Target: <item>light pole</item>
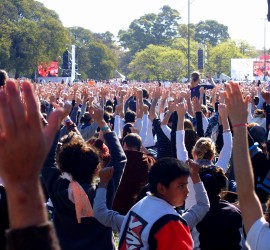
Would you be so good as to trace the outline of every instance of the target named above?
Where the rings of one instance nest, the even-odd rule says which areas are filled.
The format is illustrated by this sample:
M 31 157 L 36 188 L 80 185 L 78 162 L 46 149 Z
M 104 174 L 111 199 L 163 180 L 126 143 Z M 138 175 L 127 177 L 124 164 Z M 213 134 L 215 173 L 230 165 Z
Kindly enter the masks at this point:
M 188 83 L 190 80 L 190 0 L 188 0 Z
M 264 19 L 264 82 L 266 79 L 266 19 Z

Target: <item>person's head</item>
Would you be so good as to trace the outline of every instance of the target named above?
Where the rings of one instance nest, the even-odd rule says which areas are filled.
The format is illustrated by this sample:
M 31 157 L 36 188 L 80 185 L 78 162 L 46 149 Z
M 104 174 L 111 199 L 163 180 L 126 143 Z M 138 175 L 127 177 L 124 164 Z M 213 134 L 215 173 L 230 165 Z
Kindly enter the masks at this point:
M 0 70 L 0 87 L 6 86 L 5 85 L 8 78 L 8 75 L 6 71 L 4 70 Z
M 81 121 L 79 122 L 86 124 L 91 124 L 92 119 L 89 113 L 90 112 L 85 112 L 83 116 L 81 117 Z
M 126 138 L 124 137 L 132 132 L 131 131 L 130 128 L 134 126 L 130 123 L 126 123 L 123 128 L 122 137 L 122 138 Z
M 142 141 L 140 136 L 136 133 L 131 133 L 127 135 L 123 138 L 122 144 L 123 142 L 123 149 L 126 150 L 133 150 L 140 151 L 142 146 Z
M 185 129 L 185 146 L 188 152 L 188 157 L 191 159 L 193 159 L 192 150 L 194 146 L 195 145 L 198 138 L 197 133 L 196 134 L 195 130 L 187 129 Z
M 257 105 L 259 104 L 259 98 L 260 97 L 256 96 L 254 98 L 254 104 Z
M 133 123 L 135 122 L 136 114 L 134 111 L 128 110 L 127 111 L 125 114 L 125 118 L 124 116 L 125 123 Z
M 214 143 L 211 138 L 205 137 L 201 137 L 196 143 L 192 151 L 193 158 L 196 160 L 205 159 L 209 160 L 213 160 L 216 152 L 216 147 Z
M 113 112 L 113 107 L 111 106 L 106 106 L 105 109 L 108 113 L 112 114 Z
M 143 95 L 143 99 L 148 99 L 149 98 L 149 94 L 147 90 L 146 89 L 142 89 Z
M 201 110 L 203 114 L 207 117 L 208 117 L 208 113 L 207 106 L 205 105 L 201 105 Z
M 206 190 L 209 197 L 209 198 L 215 196 L 219 195 L 222 191 L 226 189 L 228 180 L 226 176 L 224 171 L 219 167 L 213 165 L 213 166 L 204 167 L 204 166 L 200 168 L 200 178 L 204 185 Z
M 61 138 L 61 142 L 62 144 L 59 149 L 56 157 L 57 163 L 61 171 L 67 173 L 71 175 L 75 181 L 81 182 L 88 183 L 92 182 L 99 169 L 99 163 L 100 161 L 99 156 L 99 152 L 95 148 L 84 141 L 82 137 L 71 131 L 69 134 Z
M 199 80 L 200 78 L 200 72 L 196 71 L 194 71 L 193 73 L 192 71 L 191 78 L 194 82 L 195 82 Z
M 194 127 L 192 123 L 189 119 L 184 119 L 184 130 L 191 130 L 195 131 Z
M 189 172 L 189 168 L 182 162 L 177 159 L 169 157 L 165 157 L 160 159 L 154 164 L 150 170 L 148 179 L 150 192 L 154 195 L 166 201 L 173 206 L 183 206 L 184 202 L 188 195 L 189 191 L 187 187 L 188 181 Z
M 256 109 L 254 112 L 254 113 L 253 117 L 256 118 L 265 118 L 265 114 L 263 109 Z

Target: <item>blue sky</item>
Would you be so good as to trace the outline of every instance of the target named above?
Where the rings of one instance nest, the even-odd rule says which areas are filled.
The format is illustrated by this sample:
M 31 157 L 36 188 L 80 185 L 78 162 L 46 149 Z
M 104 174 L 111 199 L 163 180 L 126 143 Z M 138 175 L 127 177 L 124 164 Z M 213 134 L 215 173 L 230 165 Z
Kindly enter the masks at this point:
M 116 35 L 120 29 L 127 29 L 130 23 L 134 20 L 147 13 L 158 13 L 160 8 L 166 4 L 179 11 L 182 18 L 180 22 L 188 24 L 188 0 L 138 0 L 134 1 L 124 0 L 100 0 L 96 1 L 88 0 L 78 0 L 74 1 L 68 0 L 40 0 L 47 8 L 55 10 L 58 14 L 64 26 L 69 27 L 76 26 L 80 26 L 95 32 L 101 33 L 109 31 Z M 267 14 L 267 1 L 239 0 L 190 0 L 190 19 L 191 23 L 197 23 L 201 20 L 205 21 L 208 19 L 215 20 L 222 24 L 228 26 L 229 33 L 232 39 L 240 39 L 245 40 L 250 44 L 254 46 L 258 49 L 264 48 L 264 38 L 266 45 L 266 49 L 270 49 L 270 22 L 264 21 Z M 266 32 L 264 37 L 264 25 Z

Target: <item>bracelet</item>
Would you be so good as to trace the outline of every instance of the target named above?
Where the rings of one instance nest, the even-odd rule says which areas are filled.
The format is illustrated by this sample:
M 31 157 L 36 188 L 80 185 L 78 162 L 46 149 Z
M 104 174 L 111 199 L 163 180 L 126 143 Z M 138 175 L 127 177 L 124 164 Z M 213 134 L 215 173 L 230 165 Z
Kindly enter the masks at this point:
M 109 129 L 110 129 L 110 127 L 106 125 L 107 126 L 102 127 L 101 130 L 101 131 L 105 131 Z
M 232 125 L 233 128 L 238 127 L 246 127 L 249 125 L 246 123 L 242 123 L 240 124 L 236 124 Z

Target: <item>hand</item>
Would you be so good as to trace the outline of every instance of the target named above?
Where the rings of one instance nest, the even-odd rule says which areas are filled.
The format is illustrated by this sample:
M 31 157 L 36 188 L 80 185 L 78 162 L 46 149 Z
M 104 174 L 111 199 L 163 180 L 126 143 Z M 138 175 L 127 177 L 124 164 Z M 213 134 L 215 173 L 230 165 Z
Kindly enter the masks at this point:
M 230 82 L 231 83 L 226 85 L 225 103 L 226 103 L 228 112 L 232 125 L 237 124 L 243 124 L 247 123 L 248 111 L 248 106 L 249 96 L 244 99 L 243 98 L 238 83 Z
M 194 112 L 200 112 L 201 110 L 201 105 L 198 98 L 197 97 L 194 97 L 193 96 L 192 101 Z
M 184 119 L 186 112 L 187 108 L 185 103 L 181 102 L 181 103 L 176 104 L 176 109 L 178 116 L 179 120 L 180 118 Z
M 142 108 L 143 108 L 143 112 L 144 114 L 148 114 L 149 107 L 148 106 L 144 104 Z
M 112 177 L 114 172 L 114 167 L 104 167 L 106 168 L 102 168 L 99 173 L 100 181 L 101 184 L 108 184 Z
M 199 169 L 200 171 L 200 165 L 194 161 L 190 159 L 186 161 L 187 166 L 188 165 L 190 172 L 190 176 L 193 182 L 193 184 L 200 182 Z
M 104 109 L 100 106 L 96 104 L 92 104 L 94 105 L 90 107 L 89 112 L 91 116 L 94 120 L 95 121 L 96 121 L 101 128 L 103 126 L 104 116 Z
M 222 103 L 221 103 L 219 104 L 218 105 L 218 112 L 222 120 L 224 120 L 228 118 L 228 116 L 227 105 Z
M 8 79 L 6 89 L 6 95 L 4 92 L 0 92 L 0 122 L 1 126 L 0 141 L 0 175 L 3 179 L 6 186 L 20 187 L 20 185 L 27 186 L 29 184 L 38 182 L 38 180 L 41 168 L 50 148 L 57 130 L 58 130 L 62 120 L 69 113 L 63 109 L 57 109 L 49 115 L 48 125 L 43 128 L 40 118 L 40 112 L 30 82 L 26 81 L 22 83 L 23 95 L 24 103 L 21 102 L 21 98 L 19 93 L 16 89 L 16 85 L 14 81 Z

